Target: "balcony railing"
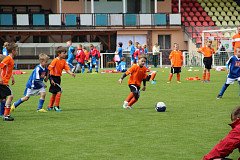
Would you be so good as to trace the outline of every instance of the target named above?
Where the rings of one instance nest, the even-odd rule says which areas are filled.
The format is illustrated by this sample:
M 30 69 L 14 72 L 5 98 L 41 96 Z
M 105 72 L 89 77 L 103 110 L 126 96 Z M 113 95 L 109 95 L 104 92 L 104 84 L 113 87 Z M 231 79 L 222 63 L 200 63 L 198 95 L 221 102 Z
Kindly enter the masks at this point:
M 87 27 L 90 28 L 104 27 L 108 28 L 119 27 L 125 28 L 126 27 L 134 27 L 139 28 L 144 27 L 167 26 L 177 26 L 181 25 L 181 14 L 167 14 L 163 13 L 149 14 L 106 14 L 99 13 L 91 14 L 31 14 L 11 14 L 0 14 L 0 28 L 3 29 L 35 29 L 35 28 L 39 29 L 39 27 L 43 29 L 53 29 L 52 27 L 63 29 L 69 28 L 76 29 L 83 29 Z

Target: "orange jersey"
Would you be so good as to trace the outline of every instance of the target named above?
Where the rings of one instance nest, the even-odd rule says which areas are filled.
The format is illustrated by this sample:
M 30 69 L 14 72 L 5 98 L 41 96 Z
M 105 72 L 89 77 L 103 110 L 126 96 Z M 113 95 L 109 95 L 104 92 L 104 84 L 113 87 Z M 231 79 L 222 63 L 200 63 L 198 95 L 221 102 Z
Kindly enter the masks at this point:
M 53 60 L 48 67 L 49 72 L 50 70 L 50 75 L 57 76 L 61 76 L 62 74 L 63 69 L 66 69 L 64 70 L 69 71 L 70 69 L 68 65 L 69 64 L 67 64 L 65 59 L 61 59 L 61 61 L 58 57 L 54 59 Z
M 210 48 L 206 46 L 202 47 L 197 50 L 202 53 L 204 56 L 205 57 L 212 57 L 213 54 L 215 54 L 215 52 L 213 48 Z
M 234 56 L 236 53 L 236 48 L 240 47 L 240 34 L 237 34 L 233 36 L 232 39 L 232 43 L 234 50 Z
M 170 53 L 169 58 L 171 61 L 171 65 L 174 67 L 182 67 L 183 63 L 183 56 L 181 51 L 177 50 L 174 50 Z
M 12 73 L 14 66 L 14 62 L 13 58 L 9 55 L 8 56 L 4 58 L 0 64 L 0 68 L 2 69 L 1 76 L 4 85 L 8 85 L 8 83 L 11 77 L 12 77 Z
M 135 84 L 135 85 L 140 87 L 141 86 L 141 82 L 147 77 L 147 68 L 145 66 L 141 67 L 137 64 L 134 64 L 133 66 L 126 71 L 126 75 L 132 74 L 131 75 L 128 81 L 129 86 L 131 84 Z

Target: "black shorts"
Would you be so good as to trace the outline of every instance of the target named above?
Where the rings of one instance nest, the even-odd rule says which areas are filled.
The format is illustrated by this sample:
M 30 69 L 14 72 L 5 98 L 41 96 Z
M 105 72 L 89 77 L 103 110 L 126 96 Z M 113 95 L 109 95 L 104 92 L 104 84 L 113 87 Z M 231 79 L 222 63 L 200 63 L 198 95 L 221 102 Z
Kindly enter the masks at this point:
M 140 96 L 140 87 L 139 87 L 134 84 L 130 84 L 129 87 L 131 92 L 133 92 L 135 99 L 136 97 L 137 101 Z
M 204 64 L 206 69 L 211 69 L 212 63 L 212 57 L 205 57 L 203 58 L 203 62 Z
M 62 92 L 62 89 L 60 85 L 61 85 L 61 77 L 59 76 L 54 76 L 50 75 L 50 80 L 51 78 L 55 83 L 55 85 L 51 84 L 51 80 L 50 81 L 50 85 L 49 92 L 55 94 L 59 93 L 57 92 Z
M 171 73 L 173 74 L 182 72 L 181 71 L 181 67 L 171 67 Z
M 0 99 L 6 99 L 7 96 L 12 95 L 12 91 L 8 85 L 4 85 L 0 84 Z

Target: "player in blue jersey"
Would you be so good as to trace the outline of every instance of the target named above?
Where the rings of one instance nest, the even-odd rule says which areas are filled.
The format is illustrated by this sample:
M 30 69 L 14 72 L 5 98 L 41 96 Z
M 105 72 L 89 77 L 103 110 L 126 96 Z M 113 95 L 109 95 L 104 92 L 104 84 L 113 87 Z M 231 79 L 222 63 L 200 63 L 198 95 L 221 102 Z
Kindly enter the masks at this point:
M 131 64 L 132 65 L 133 65 L 135 60 L 134 58 L 135 46 L 134 46 L 132 41 L 130 39 L 128 43 L 128 44 L 130 48 Z
M 124 56 L 123 58 L 122 56 L 121 61 L 117 67 L 117 71 L 124 72 L 128 71 L 127 70 L 126 63 Z
M 73 70 L 74 66 L 73 65 L 74 55 L 75 49 L 72 45 L 72 41 L 67 41 L 68 53 L 67 60 L 66 61 L 68 65 L 70 68 L 70 70 Z
M 238 82 L 240 86 L 240 47 L 239 47 L 237 48 L 236 49 L 236 55 L 235 55 L 231 57 L 230 58 L 227 62 L 226 64 L 229 69 L 229 73 L 228 74 L 227 79 L 220 92 L 217 97 L 217 99 L 221 99 L 224 93 L 228 87 L 229 85 L 234 83 L 234 81 L 238 81 Z
M 11 108 L 11 112 L 15 110 L 20 104 L 26 101 L 31 97 L 29 96 L 40 95 L 40 97 L 38 105 L 37 112 L 47 112 L 46 110 L 42 108 L 45 100 L 46 92 L 45 90 L 46 86 L 43 81 L 43 80 L 46 82 L 48 78 L 47 74 L 48 74 L 47 64 L 49 59 L 49 58 L 46 54 L 42 53 L 40 55 L 39 53 L 39 58 L 40 64 L 36 66 L 29 78 L 27 84 L 26 83 L 26 88 L 24 92 L 24 97 L 21 98 L 12 104 Z
M 123 49 L 122 48 L 123 44 L 124 43 L 120 42 L 118 44 L 118 49 L 117 50 L 120 60 L 122 59 L 123 55 Z M 119 61 L 119 63 L 120 63 L 120 62 Z
M 8 56 L 8 53 L 6 47 L 10 44 L 8 42 L 4 42 L 3 49 L 2 50 L 2 54 L 6 56 Z

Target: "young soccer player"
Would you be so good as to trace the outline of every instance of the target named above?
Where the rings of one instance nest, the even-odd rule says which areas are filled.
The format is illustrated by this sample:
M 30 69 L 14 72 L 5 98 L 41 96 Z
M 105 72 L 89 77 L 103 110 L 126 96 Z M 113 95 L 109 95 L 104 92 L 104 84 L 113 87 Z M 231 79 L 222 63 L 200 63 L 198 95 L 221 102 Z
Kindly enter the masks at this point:
M 204 70 L 203 71 L 203 78 L 202 76 L 203 82 L 210 82 L 210 71 L 212 64 L 212 55 L 216 53 L 215 52 L 213 48 L 211 47 L 212 45 L 212 41 L 209 40 L 207 43 L 207 46 L 204 46 L 198 49 L 198 52 L 204 55 L 203 62 L 205 66 Z
M 203 160 L 220 160 L 226 159 L 226 160 L 228 159 L 224 157 L 226 157 L 233 152 L 234 149 L 239 149 L 240 151 L 240 107 L 236 107 L 231 114 L 231 119 L 232 123 L 229 125 L 233 128 L 232 129 L 224 139 L 223 139 L 216 145 L 214 147 L 210 152 L 203 157 Z M 239 160 L 240 158 L 240 157 L 238 158 Z
M 83 48 L 83 50 L 85 54 L 85 61 L 87 65 L 88 68 L 88 72 L 86 73 L 90 73 L 91 67 L 91 58 L 90 53 L 87 49 L 85 45 Z
M 49 58 L 46 54 L 43 53 L 39 54 L 39 58 L 40 64 L 36 66 L 29 78 L 27 83 L 26 86 L 24 93 L 25 96 L 21 98 L 17 101 L 12 104 L 11 108 L 11 112 L 15 110 L 19 105 L 26 101 L 31 97 L 29 96 L 40 95 L 40 98 L 38 103 L 37 112 L 47 112 L 44 108 L 43 110 L 43 105 L 45 100 L 46 92 L 45 90 L 46 86 L 43 82 L 43 80 L 46 82 L 48 78 L 47 75 L 48 70 L 47 69 L 47 65 Z
M 123 48 L 122 50 L 123 43 L 121 42 L 118 43 L 118 48 L 117 50 L 120 60 L 123 56 Z M 119 61 L 119 63 L 120 63 L 120 62 Z
M 183 57 L 182 53 L 179 49 L 179 45 L 176 43 L 174 43 L 174 50 L 170 53 L 169 58 L 171 62 L 171 73 L 169 74 L 169 78 L 167 83 L 170 83 L 172 79 L 174 73 L 175 74 L 176 72 L 177 76 L 177 83 L 181 83 L 180 78 L 181 66 L 182 68 L 183 62 Z
M 217 97 L 217 99 L 221 99 L 224 93 L 228 87 L 229 85 L 234 83 L 234 81 L 238 81 L 239 86 L 240 84 L 240 47 L 236 48 L 236 55 L 235 55 L 231 57 L 230 58 L 227 62 L 227 66 L 225 67 L 229 68 L 229 71 L 226 82 L 224 84 L 222 87 L 221 91 L 220 92 Z
M 146 69 L 145 65 L 146 61 L 146 57 L 143 55 L 142 54 L 139 58 L 138 64 L 135 64 L 125 72 L 119 80 L 120 85 L 121 84 L 124 78 L 130 74 L 131 74 L 130 79 L 129 77 L 128 84 L 131 92 L 125 100 L 123 104 L 123 108 L 128 109 L 132 109 L 132 105 L 138 101 L 140 94 L 140 90 L 141 82 L 143 82 L 143 86 L 142 91 L 145 91 L 146 89 L 147 67 Z
M 98 69 L 99 65 L 98 67 L 99 63 L 100 53 L 93 44 L 90 44 L 90 51 L 91 61 L 92 67 L 94 64 L 96 71 L 94 71 L 98 73 Z M 92 68 L 90 69 L 91 71 L 92 73 Z
M 80 43 L 77 47 L 77 51 L 76 58 L 77 63 L 76 70 L 78 71 L 80 67 L 81 69 L 81 73 L 84 73 L 85 69 L 85 60 L 86 56 L 82 48 L 82 46 Z
M 73 65 L 74 55 L 75 49 L 72 45 L 72 41 L 67 41 L 67 47 L 69 47 L 68 50 L 67 64 L 68 64 L 71 70 L 75 67 Z
M 156 80 L 155 79 L 157 72 L 158 71 L 151 71 L 148 75 L 146 79 L 146 81 L 148 81 L 152 84 L 156 84 Z
M 130 39 L 128 42 L 128 46 L 130 47 L 130 51 L 131 61 L 131 65 L 133 65 L 135 59 L 134 58 L 135 47 L 134 46 L 132 41 Z
M 127 71 L 125 58 L 123 57 L 122 56 L 121 61 L 117 67 L 117 71 L 124 72 L 126 72 Z
M 8 56 L 8 52 L 6 47 L 10 44 L 8 42 L 4 42 L 3 49 L 2 50 L 2 54 L 6 56 Z
M 17 44 L 13 43 L 11 43 L 6 47 L 9 55 L 4 58 L 0 64 L 0 102 L 2 99 L 6 99 L 4 114 L 3 119 L 5 121 L 13 121 L 14 119 L 14 118 L 10 116 L 10 109 L 11 103 L 13 99 L 13 94 L 8 84 L 11 77 L 12 77 L 12 86 L 15 82 L 12 76 L 12 72 L 14 67 L 14 62 L 13 58 L 17 55 Z
M 52 93 L 48 107 L 49 112 L 50 111 L 54 109 L 55 111 L 59 112 L 63 111 L 60 108 L 59 103 L 60 105 L 60 100 L 62 92 L 61 83 L 61 78 L 63 69 L 69 74 L 74 77 L 75 77 L 75 74 L 71 72 L 69 67 L 65 60 L 66 56 L 66 49 L 61 46 L 60 46 L 56 49 L 56 53 L 58 56 L 54 59 L 53 60 L 48 67 L 49 72 L 50 85 L 49 92 Z M 54 108 L 53 106 L 54 104 Z

